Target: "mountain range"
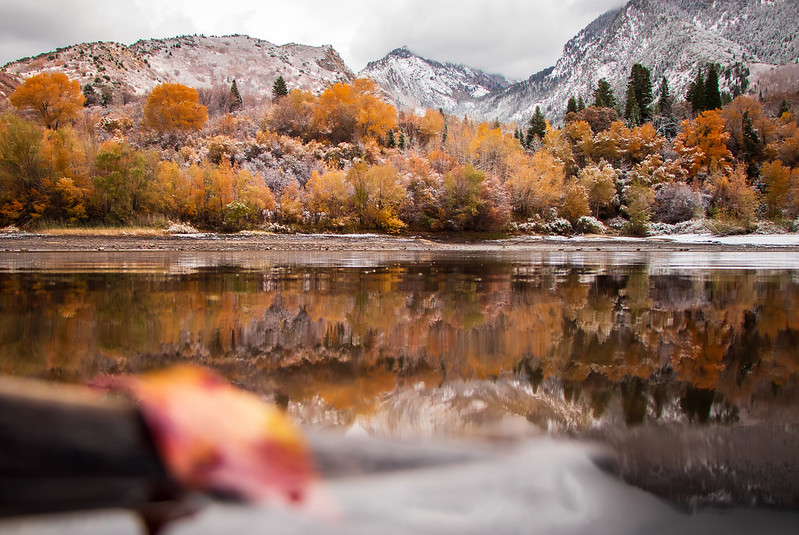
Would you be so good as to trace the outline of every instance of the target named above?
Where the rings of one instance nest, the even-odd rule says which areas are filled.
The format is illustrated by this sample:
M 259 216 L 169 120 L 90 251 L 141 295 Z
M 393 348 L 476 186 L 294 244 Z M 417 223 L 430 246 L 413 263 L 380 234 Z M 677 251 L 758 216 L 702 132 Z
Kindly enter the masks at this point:
M 722 88 L 729 91 L 795 88 L 799 73 L 799 32 L 795 31 L 799 13 L 798 0 L 631 0 L 624 7 L 601 15 L 568 42 L 556 64 L 519 82 L 462 65 L 438 62 L 418 56 L 402 47 L 371 63 L 357 75 L 377 81 L 388 99 L 401 109 L 440 108 L 446 112 L 486 120 L 525 123 L 538 105 L 549 119 L 557 123 L 563 115 L 569 96 L 580 96 L 590 105 L 594 88 L 601 77 L 607 79 L 621 102 L 631 66 L 640 62 L 651 70 L 654 87 L 663 76 L 668 80 L 672 94 L 682 98 L 700 66 L 715 62 L 720 67 Z M 235 79 L 242 95 L 271 95 L 272 83 L 281 75 L 289 87 L 318 92 L 333 83 L 352 81 L 356 76 L 331 46 L 281 45 L 237 34 L 222 37 L 190 36 L 139 41 L 129 46 L 110 42 L 83 43 L 7 64 L 0 73 L 3 95 L 16 76 L 23 78 L 42 71 L 61 71 L 85 84 L 114 93 L 144 94 L 160 83 L 176 82 L 199 88 L 229 85 Z

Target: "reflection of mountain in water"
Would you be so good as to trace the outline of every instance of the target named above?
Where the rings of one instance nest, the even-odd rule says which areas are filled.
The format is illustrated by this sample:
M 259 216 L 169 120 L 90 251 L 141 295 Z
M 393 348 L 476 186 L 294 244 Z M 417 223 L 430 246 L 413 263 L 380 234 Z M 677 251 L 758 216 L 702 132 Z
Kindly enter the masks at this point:
M 290 267 L 265 272 L 220 268 L 206 269 L 177 276 L 108 273 L 72 274 L 14 273 L 3 281 L 0 306 L 9 313 L 0 318 L 0 344 L 6 356 L 2 372 L 26 375 L 59 374 L 66 378 L 84 378 L 101 371 L 135 371 L 189 358 L 215 367 L 246 387 L 269 394 L 315 421 L 333 409 L 336 424 L 379 410 L 401 412 L 402 393 L 408 391 L 438 411 L 453 407 L 451 429 L 463 427 L 465 421 L 487 422 L 500 413 L 520 416 L 542 428 L 581 429 L 596 421 L 631 426 L 651 420 L 701 423 L 757 420 L 770 417 L 797 421 L 790 406 L 796 398 L 799 361 L 794 349 L 799 341 L 799 285 L 789 272 L 719 271 L 651 272 L 644 266 L 602 268 L 481 263 L 437 263 L 430 265 L 403 264 L 373 269 Z M 474 384 L 471 397 L 457 384 Z M 566 417 L 575 409 L 580 417 Z

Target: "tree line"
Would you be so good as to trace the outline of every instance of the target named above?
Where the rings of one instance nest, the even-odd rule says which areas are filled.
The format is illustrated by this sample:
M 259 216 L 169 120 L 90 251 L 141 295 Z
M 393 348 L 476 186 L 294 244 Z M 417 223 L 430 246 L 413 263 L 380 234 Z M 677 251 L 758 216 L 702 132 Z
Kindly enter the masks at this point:
M 727 229 L 746 230 L 765 217 L 786 225 L 799 215 L 799 128 L 787 98 L 771 113 L 760 100 L 740 95 L 725 104 L 718 97 L 718 75 L 713 65 L 699 71 L 684 101 L 671 97 L 666 78 L 661 79 L 656 100 L 648 68 L 636 63 L 631 70 L 624 102 L 618 101 L 606 80 L 599 80 L 589 107 L 581 97 L 570 97 L 563 128 L 554 128 L 537 108 L 525 130 L 516 125 L 482 123 L 432 110 L 421 113 L 399 112 L 382 99 L 378 86 L 368 80 L 334 84 L 319 94 L 288 88 L 282 77 L 275 80 L 270 102 L 257 106 L 243 98 L 235 81 L 218 91 L 214 107 L 202 92 L 177 84 L 159 84 L 144 98 L 114 105 L 87 101 L 86 88 L 58 73 L 45 73 L 28 78 L 9 98 L 12 107 L 0 117 L 0 225 L 28 226 L 105 224 L 128 225 L 148 221 L 183 221 L 204 229 L 232 231 L 248 228 L 356 231 L 527 231 L 557 233 L 618 231 L 645 234 L 651 222 L 678 223 L 701 216 Z

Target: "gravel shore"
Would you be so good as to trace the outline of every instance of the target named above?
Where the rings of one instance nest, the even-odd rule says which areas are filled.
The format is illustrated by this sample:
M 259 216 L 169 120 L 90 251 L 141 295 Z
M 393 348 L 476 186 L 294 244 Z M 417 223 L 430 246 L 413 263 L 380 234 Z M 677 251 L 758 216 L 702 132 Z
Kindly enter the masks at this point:
M 725 252 L 762 251 L 799 252 L 799 241 L 775 244 L 756 236 L 750 241 L 725 242 L 721 240 L 677 241 L 664 237 L 635 239 L 600 236 L 590 236 L 570 238 L 531 236 L 514 237 L 496 240 L 477 240 L 448 236 L 424 236 L 396 237 L 374 234 L 354 234 L 344 235 L 322 234 L 199 234 L 148 236 L 126 235 L 83 235 L 79 236 L 17 233 L 0 235 L 0 252 L 168 251 L 192 251 L 203 252 L 226 251 L 331 251 L 386 252 L 390 251 L 455 252 L 508 251 L 512 252 L 573 251 L 658 252 Z

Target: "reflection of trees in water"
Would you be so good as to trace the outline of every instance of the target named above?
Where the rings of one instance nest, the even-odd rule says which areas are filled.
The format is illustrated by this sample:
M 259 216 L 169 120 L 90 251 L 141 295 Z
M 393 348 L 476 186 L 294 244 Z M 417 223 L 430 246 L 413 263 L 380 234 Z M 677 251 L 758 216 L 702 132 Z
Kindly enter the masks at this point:
M 514 372 L 528 378 L 535 392 L 545 380 L 559 381 L 567 402 L 585 401 L 596 418 L 618 409 L 629 425 L 670 416 L 676 408 L 693 421 L 738 417 L 734 409 L 775 388 L 793 385 L 799 372 L 799 286 L 788 274 L 720 271 L 693 275 L 651 274 L 645 266 L 603 269 L 468 263 L 388 266 L 368 270 L 339 268 L 283 268 L 268 272 L 210 269 L 179 277 L 99 273 L 78 275 L 16 274 L 3 278 L 0 294 L 0 344 L 4 355 L 1 372 L 39 376 L 57 368 L 67 378 L 82 379 L 104 370 L 135 370 L 190 358 L 214 366 L 247 387 L 300 399 L 324 392 L 330 404 L 366 406 L 382 394 L 417 379 L 427 385 L 460 379 L 489 379 Z

